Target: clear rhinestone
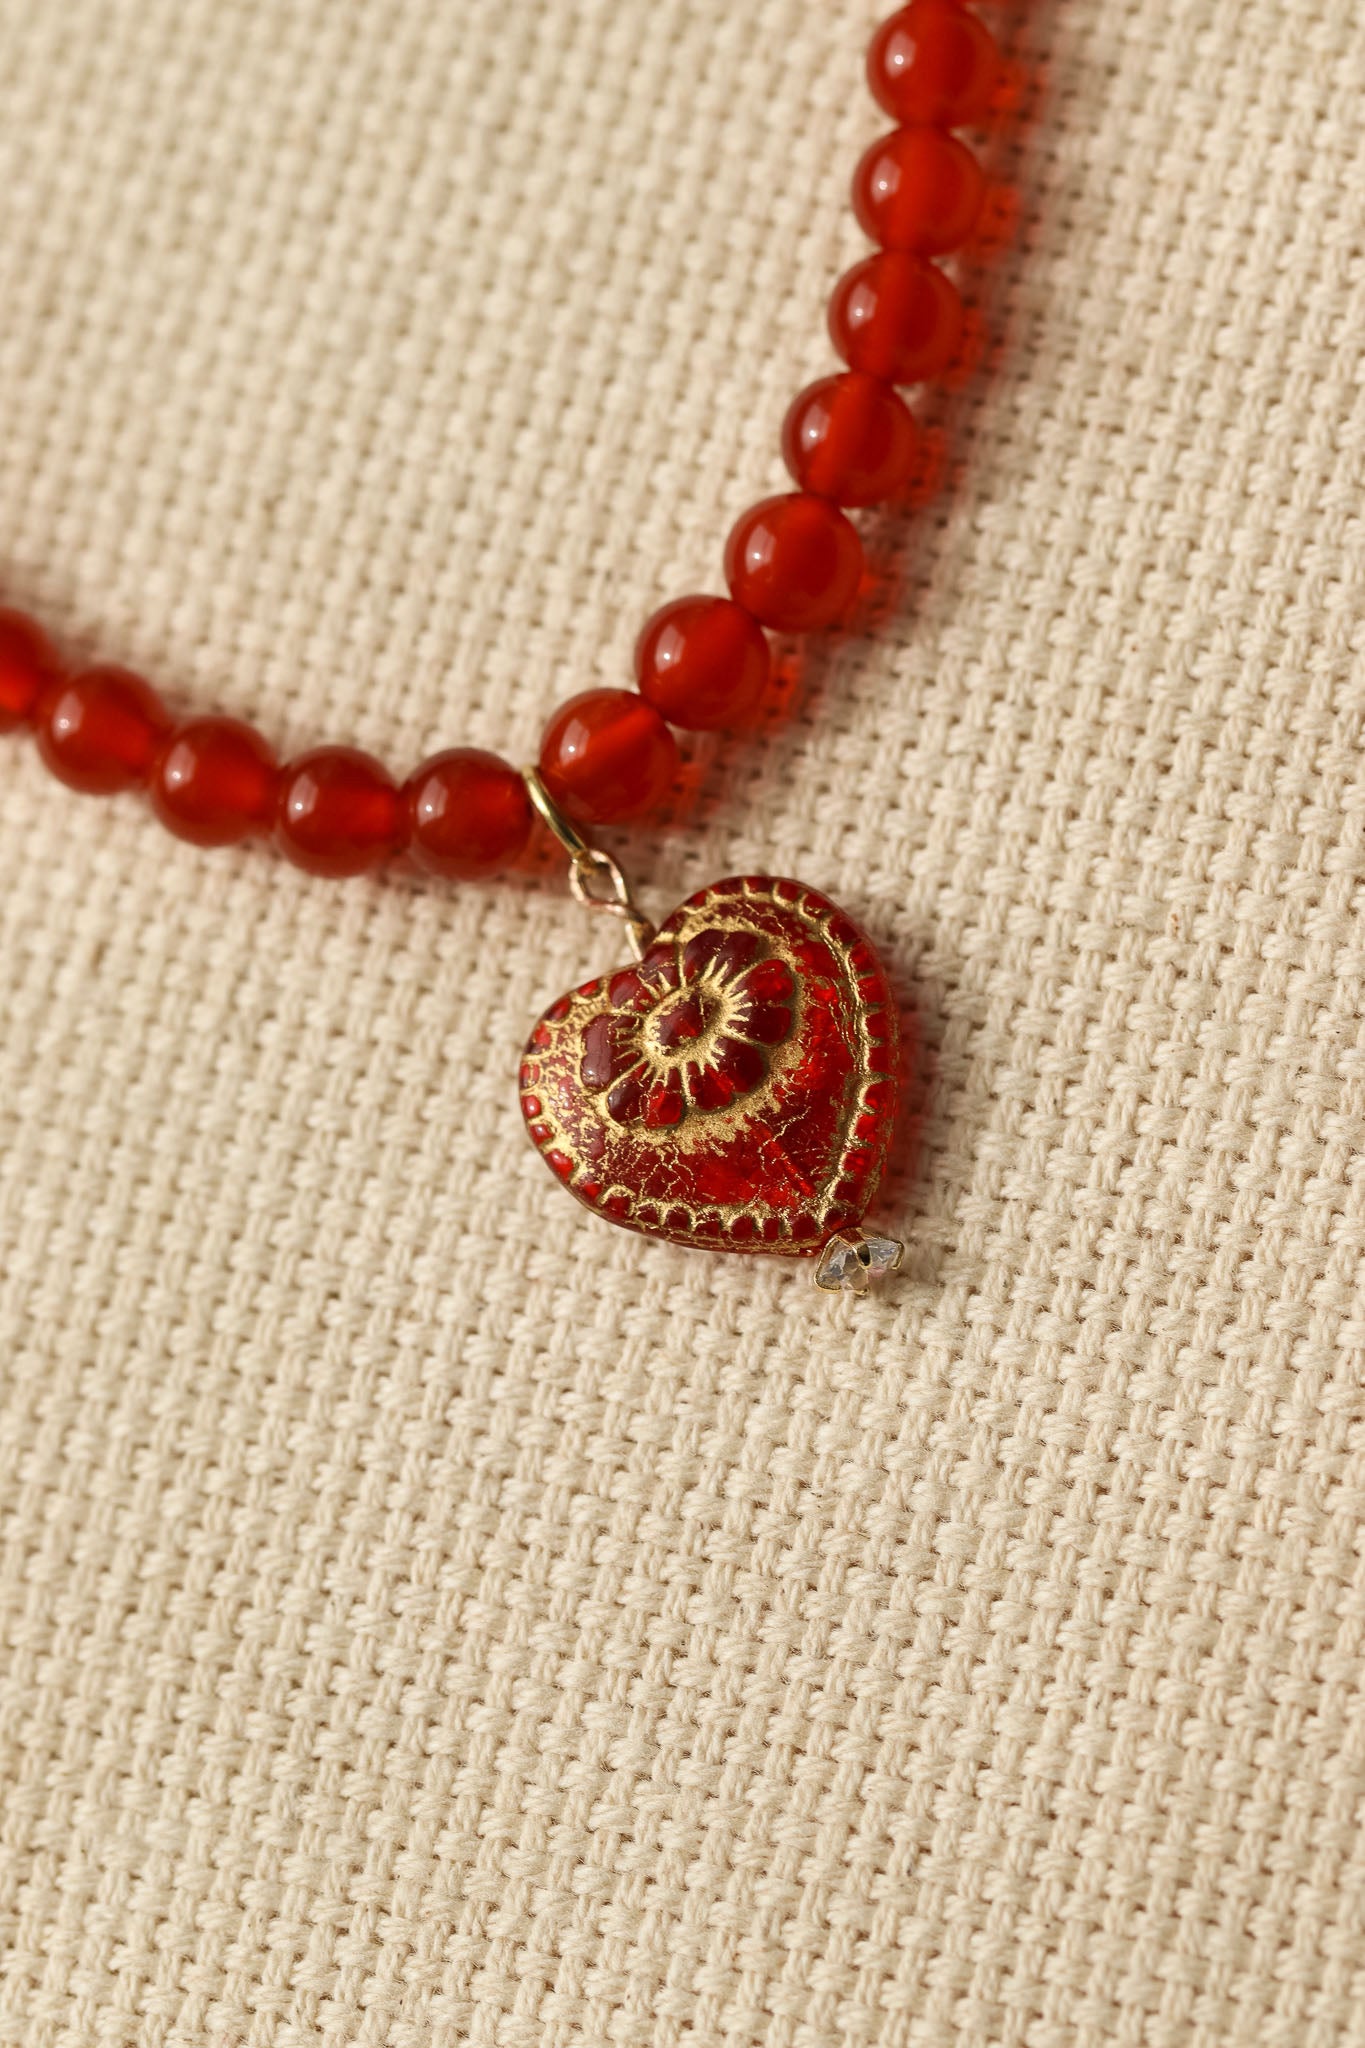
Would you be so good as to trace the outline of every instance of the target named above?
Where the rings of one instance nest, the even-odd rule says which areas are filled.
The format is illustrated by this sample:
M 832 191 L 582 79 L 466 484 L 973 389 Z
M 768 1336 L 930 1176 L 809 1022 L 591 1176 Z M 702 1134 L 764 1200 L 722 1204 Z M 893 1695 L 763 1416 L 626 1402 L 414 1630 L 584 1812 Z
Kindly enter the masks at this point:
M 855 1236 L 837 1236 L 828 1245 L 816 1271 L 816 1284 L 825 1291 L 867 1293 L 873 1281 L 899 1269 L 904 1255 L 904 1247 L 900 1242 L 877 1236 L 865 1236 L 860 1233 Z

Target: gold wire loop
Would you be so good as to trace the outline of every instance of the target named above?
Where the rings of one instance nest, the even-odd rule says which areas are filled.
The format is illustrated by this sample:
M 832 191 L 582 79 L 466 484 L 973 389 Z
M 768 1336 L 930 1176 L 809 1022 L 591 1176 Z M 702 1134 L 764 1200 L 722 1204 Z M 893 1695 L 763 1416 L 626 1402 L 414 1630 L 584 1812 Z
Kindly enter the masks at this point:
M 589 909 L 615 916 L 626 925 L 635 960 L 642 960 L 655 935 L 655 928 L 635 904 L 628 882 L 616 861 L 603 850 L 590 845 L 555 803 L 535 767 L 522 772 L 533 807 L 570 858 L 570 888 L 576 900 Z

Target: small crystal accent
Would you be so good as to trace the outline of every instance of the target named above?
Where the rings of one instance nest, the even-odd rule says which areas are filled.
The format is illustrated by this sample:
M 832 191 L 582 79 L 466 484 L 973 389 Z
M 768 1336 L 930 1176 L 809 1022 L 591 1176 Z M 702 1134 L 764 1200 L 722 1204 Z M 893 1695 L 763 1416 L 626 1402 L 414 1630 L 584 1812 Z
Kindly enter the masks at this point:
M 857 1235 L 836 1236 L 826 1248 L 815 1275 L 817 1285 L 824 1291 L 867 1294 L 873 1281 L 900 1269 L 904 1254 L 904 1245 L 887 1237 Z

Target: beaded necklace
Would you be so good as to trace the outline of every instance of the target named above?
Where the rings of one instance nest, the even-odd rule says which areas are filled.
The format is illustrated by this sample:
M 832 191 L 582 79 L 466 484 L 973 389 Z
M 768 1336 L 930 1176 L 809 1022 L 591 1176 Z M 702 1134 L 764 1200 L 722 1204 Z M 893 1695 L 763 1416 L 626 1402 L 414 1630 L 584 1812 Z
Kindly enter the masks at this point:
M 202 847 L 268 836 L 287 859 L 318 877 L 359 876 L 401 856 L 441 879 L 488 878 L 523 859 L 539 818 L 568 855 L 574 895 L 622 920 L 635 961 L 557 1000 L 534 1028 L 520 1067 L 521 1106 L 532 1141 L 560 1182 L 603 1219 L 693 1248 L 809 1258 L 822 1289 L 859 1291 L 901 1262 L 902 1245 L 862 1228 L 888 1160 L 904 1056 L 900 1018 L 885 972 L 867 936 L 827 898 L 800 883 L 754 875 L 717 882 L 693 895 L 656 931 L 638 909 L 617 863 L 586 836 L 596 827 L 642 819 L 668 801 L 681 765 L 673 729 L 707 732 L 750 723 L 768 691 L 774 666 L 769 636 L 826 632 L 846 621 L 865 579 L 864 547 L 848 512 L 896 499 L 919 461 L 920 431 L 896 387 L 926 384 L 954 364 L 963 344 L 963 305 L 954 282 L 931 260 L 963 247 L 979 222 L 987 185 L 975 155 L 949 130 L 981 122 L 997 99 L 1004 68 L 993 36 L 959 0 L 909 0 L 875 33 L 866 64 L 873 96 L 898 125 L 866 152 L 853 178 L 854 211 L 876 250 L 837 282 L 828 315 L 831 338 L 846 367 L 801 391 L 785 419 L 782 450 L 797 489 L 751 507 L 732 529 L 723 557 L 729 596 L 684 595 L 651 617 L 637 642 L 635 689 L 591 688 L 560 706 L 546 728 L 535 767 L 522 771 L 482 750 L 455 747 L 427 760 L 401 786 L 373 756 L 346 745 L 321 745 L 281 764 L 261 734 L 230 716 L 172 717 L 148 681 L 114 665 L 67 671 L 40 626 L 20 612 L 0 611 L 0 730 L 31 728 L 44 762 L 68 787 L 94 795 L 141 789 L 168 830 Z

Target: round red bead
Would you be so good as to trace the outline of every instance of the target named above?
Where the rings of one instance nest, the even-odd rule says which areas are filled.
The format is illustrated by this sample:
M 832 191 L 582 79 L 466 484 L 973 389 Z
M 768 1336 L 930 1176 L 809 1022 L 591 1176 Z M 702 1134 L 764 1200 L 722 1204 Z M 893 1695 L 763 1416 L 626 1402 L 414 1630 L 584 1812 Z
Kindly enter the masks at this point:
M 571 699 L 562 706 L 545 729 L 538 770 L 549 793 L 568 815 L 584 824 L 605 824 L 638 817 L 662 804 L 674 786 L 679 764 L 676 741 L 658 710 L 633 691 L 594 688 Z
M 189 721 L 175 729 L 158 758 L 148 790 L 156 816 L 177 836 L 204 847 L 228 845 L 270 830 L 274 815 L 278 770 L 275 756 L 263 738 L 249 725 L 231 718 L 213 716 Z
M 635 662 L 639 691 L 672 724 L 692 730 L 715 730 L 743 722 L 758 707 L 772 675 L 769 643 L 759 624 L 739 605 L 721 596 L 686 596 L 665 606 L 649 620 L 637 643 Z
M 35 621 L 14 610 L 0 610 L 0 732 L 7 732 L 32 720 L 42 696 L 58 682 L 61 671 L 56 651 Z
M 879 27 L 868 52 L 868 81 L 875 99 L 894 120 L 904 124 L 930 123 L 950 127 L 980 122 L 988 114 L 1000 75 L 1001 61 L 997 44 L 987 28 L 955 0 L 913 0 Z
M 961 298 L 950 280 L 934 265 L 908 252 L 888 251 L 870 257 L 844 275 L 835 291 L 830 310 L 830 333 L 837 349 L 852 368 L 894 384 L 916 384 L 940 373 L 954 360 L 962 340 L 963 314 Z
M 789 470 L 802 488 L 844 506 L 870 506 L 896 496 L 908 483 L 917 459 L 918 439 L 914 421 L 907 406 L 889 385 L 855 371 L 823 379 L 800 393 L 790 409 L 783 430 L 783 451 Z
M 425 870 L 447 879 L 474 879 L 488 876 L 515 862 L 528 844 L 533 814 L 524 779 L 513 767 L 488 751 L 459 747 L 439 754 L 422 764 L 408 780 L 403 793 L 407 811 L 410 853 Z
M 56 684 L 44 697 L 36 713 L 36 732 L 40 754 L 53 774 L 74 789 L 91 794 L 112 794 L 147 782 L 171 722 L 158 696 L 144 679 L 122 668 L 105 666 L 91 668 Z
M 862 543 L 855 528 L 834 505 L 807 492 L 776 497 L 756 505 L 739 520 L 728 540 L 725 558 L 726 577 L 736 601 L 762 623 L 776 631 L 803 632 L 833 627 L 845 619 L 857 596 L 865 567 Z
M 401 850 L 406 838 L 406 820 L 401 793 L 383 765 L 366 752 L 346 746 L 322 746 L 297 757 L 280 773 L 274 834 L 281 850 L 295 864 L 315 875 L 344 878 L 370 871 Z
M 926 255 L 943 254 L 961 247 L 971 234 L 980 213 L 985 191 L 985 176 L 975 155 L 958 139 L 933 128 L 902 128 L 876 142 L 862 158 L 853 181 L 853 204 L 858 221 L 868 235 L 885 248 L 912 251 Z

